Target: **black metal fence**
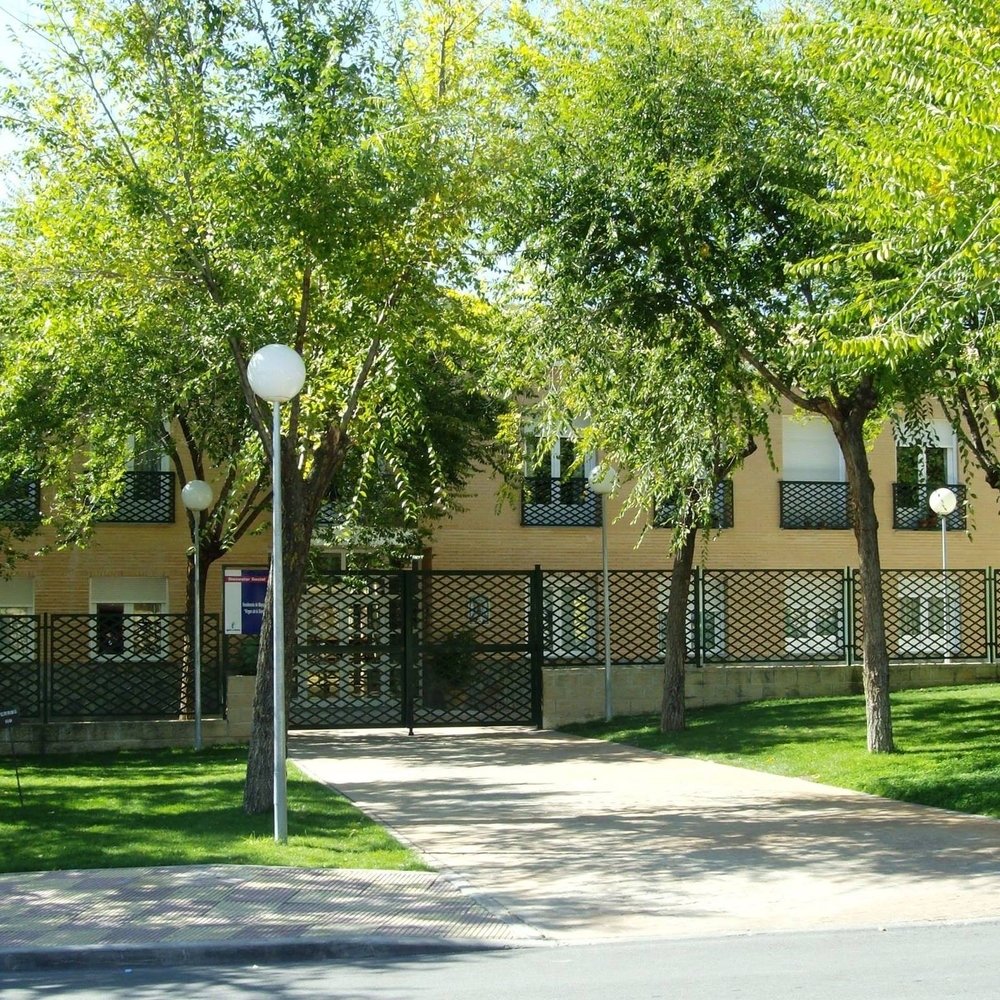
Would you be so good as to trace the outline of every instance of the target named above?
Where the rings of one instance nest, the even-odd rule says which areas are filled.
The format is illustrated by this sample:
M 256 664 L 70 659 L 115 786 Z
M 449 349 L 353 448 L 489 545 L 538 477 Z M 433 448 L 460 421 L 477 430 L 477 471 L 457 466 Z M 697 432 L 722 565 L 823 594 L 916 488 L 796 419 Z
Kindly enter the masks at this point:
M 488 724 L 541 724 L 541 640 L 531 624 L 540 620 L 540 572 L 409 571 L 350 571 L 334 574 L 308 588 L 299 611 L 299 640 L 289 696 L 289 722 L 292 727 Z
M 309 587 L 300 607 L 298 652 L 289 668 L 289 722 L 294 727 L 538 723 L 541 718 L 541 669 L 604 663 L 604 597 L 601 571 L 541 571 L 516 572 L 345 571 Z M 179 718 L 193 716 L 190 619 L 184 615 L 0 615 L 0 708 L 16 708 L 25 719 Z M 853 662 L 860 658 L 865 616 L 855 569 L 695 570 L 688 599 L 686 656 L 692 665 L 715 664 Z M 891 570 L 882 572 L 886 635 L 890 660 L 946 659 L 997 662 L 997 579 L 993 569 Z M 618 665 L 659 663 L 664 658 L 671 573 L 666 570 L 614 570 L 608 576 L 610 660 Z M 221 636 L 218 615 L 205 615 L 202 648 L 202 712 L 210 715 L 224 709 L 224 673 L 253 673 L 257 650 L 256 636 Z
M 187 615 L 141 614 L 63 615 L 0 615 L 0 707 L 17 708 L 21 717 L 45 721 L 182 718 L 195 716 L 191 621 Z M 205 615 L 203 621 L 201 661 L 202 713 L 217 714 L 223 710 L 224 689 L 218 615 Z
M 693 664 L 801 663 L 852 662 L 860 658 L 864 620 L 857 570 L 849 569 L 694 570 L 688 601 L 687 658 Z M 889 659 L 904 661 L 949 658 L 995 662 L 997 654 L 997 581 L 993 570 L 884 570 L 883 595 Z M 545 666 L 570 666 L 604 662 L 603 580 L 600 571 L 544 571 L 543 578 L 543 652 Z M 659 662 L 664 657 L 665 628 L 670 589 L 669 571 L 609 571 L 610 661 L 622 665 Z

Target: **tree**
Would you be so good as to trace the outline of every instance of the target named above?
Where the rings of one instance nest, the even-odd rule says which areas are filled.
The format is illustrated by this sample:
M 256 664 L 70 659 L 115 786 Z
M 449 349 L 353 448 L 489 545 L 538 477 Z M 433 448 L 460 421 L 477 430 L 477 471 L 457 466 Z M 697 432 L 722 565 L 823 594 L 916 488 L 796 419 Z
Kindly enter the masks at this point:
M 108 328 L 127 332 L 133 314 L 159 315 L 161 327 L 181 332 L 186 317 L 197 316 L 199 346 L 212 372 L 234 371 L 255 433 L 244 447 L 266 458 L 282 449 L 287 665 L 293 663 L 296 618 L 316 516 L 355 446 L 396 480 L 403 500 L 418 494 L 408 475 L 418 465 L 439 506 L 446 507 L 470 453 L 456 458 L 453 443 L 482 422 L 458 417 L 436 397 L 454 388 L 473 393 L 492 316 L 470 291 L 467 238 L 481 164 L 475 138 L 455 128 L 455 104 L 448 89 L 425 100 L 427 88 L 405 58 L 379 35 L 371 7 L 367 2 L 238 2 L 224 8 L 181 0 L 106 3 L 45 3 L 38 27 L 54 44 L 45 63 L 9 92 L 7 103 L 29 137 L 25 197 L 45 196 L 81 226 L 76 247 L 106 246 L 96 260 L 114 259 L 114 283 L 93 281 Z M 273 442 L 268 414 L 247 385 L 246 362 L 256 347 L 271 341 L 288 342 L 305 357 L 309 379 L 303 393 L 285 407 L 281 439 Z M 261 635 L 257 692 L 244 806 L 254 813 L 271 805 L 271 629 L 269 596 Z M 441 428 L 458 436 L 444 448 L 432 436 Z M 421 462 L 393 460 L 423 450 Z
M 505 248 L 537 264 L 538 296 L 554 306 L 585 304 L 589 320 L 655 330 L 657 322 L 690 338 L 692 357 L 709 348 L 725 352 L 736 389 L 753 374 L 780 398 L 828 420 L 843 453 L 852 500 L 865 626 L 863 667 L 869 750 L 893 750 L 877 522 L 865 443 L 897 405 L 919 398 L 933 369 L 927 350 L 889 356 L 866 350 L 867 318 L 858 303 L 857 275 L 813 264 L 839 248 L 865 247 L 871 234 L 826 211 L 835 177 L 821 153 L 820 136 L 839 127 L 838 108 L 795 71 L 795 50 L 767 30 L 753 8 L 736 0 L 608 3 L 566 1 L 549 21 L 526 21 L 512 53 L 511 91 L 522 103 L 523 164 L 510 205 L 518 206 Z
M 994 278 L 1000 258 L 1000 234 L 995 167 L 1000 145 L 996 132 L 998 67 L 997 15 L 993 6 L 936 0 L 905 0 L 901 3 L 838 1 L 819 11 L 788 20 L 785 30 L 799 50 L 798 72 L 822 86 L 838 105 L 843 127 L 823 137 L 824 153 L 837 180 L 827 211 L 871 233 L 868 242 L 831 253 L 823 264 L 853 273 L 858 295 L 852 307 L 867 312 L 869 334 L 864 350 L 888 359 L 930 352 L 940 378 L 929 383 L 990 485 L 1000 491 L 1000 457 L 997 450 L 1000 386 L 995 330 L 998 295 Z

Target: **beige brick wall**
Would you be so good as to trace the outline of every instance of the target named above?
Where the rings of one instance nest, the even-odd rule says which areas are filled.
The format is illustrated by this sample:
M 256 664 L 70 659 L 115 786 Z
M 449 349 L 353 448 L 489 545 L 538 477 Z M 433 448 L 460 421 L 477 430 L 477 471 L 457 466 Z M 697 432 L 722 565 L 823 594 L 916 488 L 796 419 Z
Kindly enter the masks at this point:
M 525 569 L 540 563 L 546 569 L 581 569 L 601 567 L 601 528 L 520 527 L 520 509 L 508 504 L 497 510 L 497 482 L 485 473 L 476 477 L 471 487 L 475 495 L 466 501 L 467 510 L 436 526 L 432 547 L 435 568 L 478 569 Z M 763 445 L 734 476 L 735 526 L 702 541 L 696 558 L 707 568 L 838 568 L 857 565 L 856 544 L 851 530 L 784 530 L 779 527 L 779 473 L 772 468 Z M 879 525 L 882 562 L 885 568 L 935 568 L 941 565 L 941 539 L 938 531 L 893 530 L 892 484 L 895 479 L 895 444 L 887 426 L 870 449 Z M 1000 520 L 997 516 L 997 496 L 977 472 L 966 482 L 973 505 L 969 533 L 950 531 L 948 538 L 948 562 L 953 568 L 980 568 L 1000 563 Z M 660 568 L 670 565 L 669 532 L 655 528 L 642 537 L 645 518 L 627 510 L 620 518 L 621 505 L 617 498 L 609 503 L 610 518 L 616 518 L 608 527 L 609 565 L 613 568 Z M 782 453 L 782 418 L 776 415 L 770 419 L 774 456 L 780 464 Z
M 185 611 L 186 554 L 192 544 L 186 515 L 177 490 L 175 501 L 175 519 L 173 524 L 98 524 L 87 547 L 58 550 L 41 555 L 34 554 L 51 542 L 49 532 L 43 532 L 24 546 L 29 558 L 18 563 L 14 578 L 33 578 L 36 613 L 89 613 L 90 579 L 97 577 L 149 577 L 166 578 L 168 582 L 168 612 L 179 613 Z M 269 559 L 270 534 L 263 532 L 245 536 L 224 558 L 206 569 L 206 612 L 222 612 L 222 565 L 266 565 Z

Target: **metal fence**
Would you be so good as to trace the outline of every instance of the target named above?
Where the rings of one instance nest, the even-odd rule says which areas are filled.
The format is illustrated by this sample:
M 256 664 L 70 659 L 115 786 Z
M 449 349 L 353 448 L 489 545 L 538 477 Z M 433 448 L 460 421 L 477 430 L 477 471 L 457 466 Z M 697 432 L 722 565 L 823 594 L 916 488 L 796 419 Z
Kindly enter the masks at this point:
M 686 658 L 694 665 L 713 664 L 853 662 L 860 658 L 864 618 L 857 569 L 694 570 L 688 601 Z M 884 570 L 883 593 L 889 659 L 901 661 L 949 658 L 995 662 L 997 625 L 996 577 L 993 570 Z M 544 571 L 543 576 L 543 652 L 546 667 L 570 666 L 603 662 L 603 580 L 600 571 Z M 670 589 L 670 571 L 609 571 L 609 622 L 611 662 L 622 665 L 657 662 L 664 657 L 665 628 Z
M 0 615 L 0 707 L 17 708 L 21 717 L 51 721 L 114 719 L 150 719 L 194 717 L 194 698 L 191 619 L 183 614 L 119 614 L 75 615 L 54 614 L 37 616 Z M 223 710 L 224 691 L 218 615 L 205 615 L 203 621 L 201 663 L 202 713 L 217 714 Z
M 408 571 L 349 571 L 332 574 L 307 589 L 299 611 L 299 637 L 289 695 L 289 722 L 294 727 L 487 724 L 540 724 L 541 712 L 541 646 L 530 624 L 539 618 L 540 574 L 536 572 Z

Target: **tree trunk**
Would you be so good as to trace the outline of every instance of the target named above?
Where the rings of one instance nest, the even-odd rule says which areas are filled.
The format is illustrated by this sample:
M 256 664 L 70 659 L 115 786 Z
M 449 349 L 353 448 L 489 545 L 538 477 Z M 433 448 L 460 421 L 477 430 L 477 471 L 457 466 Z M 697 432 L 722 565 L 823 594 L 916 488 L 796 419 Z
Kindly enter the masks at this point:
M 864 620 L 863 673 L 867 726 L 867 747 L 870 752 L 894 752 L 889 693 L 889 668 L 885 634 L 881 563 L 878 541 L 878 524 L 874 500 L 874 490 L 864 438 L 864 421 L 871 409 L 855 406 L 842 419 L 832 422 L 844 456 L 849 487 L 854 504 L 854 529 L 857 545 Z
M 697 533 L 695 527 L 689 527 L 683 544 L 675 553 L 672 569 L 665 632 L 665 652 L 664 679 L 660 726 L 661 732 L 682 731 L 685 727 L 685 668 L 687 637 L 687 612 L 690 583 Z

